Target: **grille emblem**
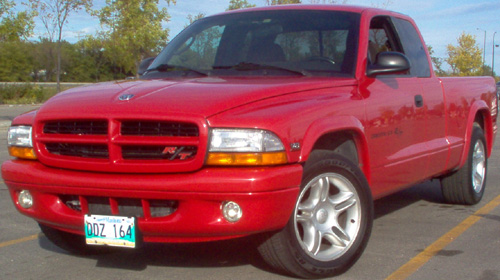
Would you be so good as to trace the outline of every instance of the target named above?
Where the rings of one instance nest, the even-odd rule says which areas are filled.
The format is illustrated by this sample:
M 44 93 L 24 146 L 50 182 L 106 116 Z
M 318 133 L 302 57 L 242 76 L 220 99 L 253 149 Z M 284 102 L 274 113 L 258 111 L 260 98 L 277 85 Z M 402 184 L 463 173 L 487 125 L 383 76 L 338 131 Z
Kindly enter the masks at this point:
M 162 154 L 167 155 L 172 155 L 169 160 L 173 160 L 177 158 L 181 160 L 185 160 L 189 158 L 193 155 L 193 152 L 188 152 L 190 151 L 184 152 L 183 153 L 184 147 L 179 148 L 179 149 L 176 147 L 165 147 L 165 148 L 162 153 Z
M 135 95 L 133 94 L 124 94 L 120 96 L 119 99 L 121 101 L 127 101 L 132 99 Z
M 165 147 L 165 148 L 162 153 L 163 154 L 175 154 L 177 150 L 177 147 Z

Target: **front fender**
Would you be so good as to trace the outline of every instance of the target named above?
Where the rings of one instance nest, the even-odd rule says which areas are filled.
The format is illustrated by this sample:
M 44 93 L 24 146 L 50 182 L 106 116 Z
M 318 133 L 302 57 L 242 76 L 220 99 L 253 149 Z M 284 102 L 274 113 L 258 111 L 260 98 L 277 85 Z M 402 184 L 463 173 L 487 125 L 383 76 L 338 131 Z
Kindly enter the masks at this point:
M 306 162 L 318 140 L 323 136 L 328 134 L 347 133 L 351 135 L 354 139 L 360 161 L 360 166 L 365 174 L 366 178 L 370 181 L 370 176 L 369 169 L 370 171 L 367 143 L 365 135 L 365 129 L 360 120 L 353 116 L 335 116 L 331 117 L 319 119 L 311 123 L 311 124 L 306 131 L 303 141 L 300 157 L 300 162 Z

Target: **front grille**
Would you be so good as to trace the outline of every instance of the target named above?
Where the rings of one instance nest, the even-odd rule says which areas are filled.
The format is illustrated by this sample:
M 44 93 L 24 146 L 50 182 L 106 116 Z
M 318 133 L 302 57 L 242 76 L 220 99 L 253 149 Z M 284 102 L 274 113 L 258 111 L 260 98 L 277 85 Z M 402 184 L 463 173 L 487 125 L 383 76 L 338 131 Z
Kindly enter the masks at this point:
M 143 121 L 126 121 L 121 123 L 121 134 L 127 136 L 154 136 L 177 137 L 199 137 L 199 132 L 198 128 L 195 124 L 172 122 L 165 122 Z
M 43 132 L 46 134 L 61 134 L 84 135 L 106 135 L 108 132 L 108 121 L 56 121 L 54 122 L 49 122 L 45 124 Z
M 122 153 L 123 159 L 132 159 L 163 160 L 187 160 L 191 159 L 195 157 L 197 152 L 197 147 L 193 146 L 123 146 L 122 149 Z
M 75 157 L 104 159 L 109 157 L 108 146 L 106 145 L 79 144 L 61 143 L 47 143 L 46 147 L 49 152 L 56 155 L 69 156 Z
M 76 119 L 66 120 L 49 120 L 38 122 L 35 127 L 35 144 L 40 161 L 47 165 L 60 168 L 102 172 L 133 173 L 166 173 L 189 172 L 199 169 L 203 166 L 208 138 L 208 128 L 204 121 L 191 116 L 185 121 L 151 120 L 136 120 L 110 119 L 105 121 L 101 120 Z

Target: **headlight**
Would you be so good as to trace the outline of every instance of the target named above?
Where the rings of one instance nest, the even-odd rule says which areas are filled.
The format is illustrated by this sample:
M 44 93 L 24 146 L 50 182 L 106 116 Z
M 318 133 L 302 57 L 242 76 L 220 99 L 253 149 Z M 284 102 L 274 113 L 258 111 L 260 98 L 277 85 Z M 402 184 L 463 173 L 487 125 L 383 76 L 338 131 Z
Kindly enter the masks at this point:
M 33 149 L 32 138 L 32 126 L 13 126 L 9 128 L 8 135 L 8 144 L 9 154 L 15 157 L 27 159 L 37 159 Z
M 32 137 L 31 139 L 32 127 L 30 126 L 13 126 L 9 128 L 8 135 L 8 145 L 11 146 L 32 147 Z
M 264 130 L 242 129 L 213 129 L 209 151 L 212 152 L 262 152 L 283 151 L 284 149 L 283 145 L 278 137 L 272 133 Z
M 211 133 L 211 141 L 209 147 L 209 153 L 206 164 L 213 165 L 274 165 L 287 163 L 287 159 L 284 147 L 281 141 L 276 135 L 269 131 L 253 129 L 213 129 Z

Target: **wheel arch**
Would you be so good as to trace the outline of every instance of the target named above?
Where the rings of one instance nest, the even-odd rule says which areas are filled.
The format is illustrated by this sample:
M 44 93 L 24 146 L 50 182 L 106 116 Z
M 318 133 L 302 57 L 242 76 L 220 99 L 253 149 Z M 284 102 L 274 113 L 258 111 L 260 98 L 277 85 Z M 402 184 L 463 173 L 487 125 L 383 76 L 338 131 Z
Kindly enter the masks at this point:
M 300 157 L 301 161 L 305 163 L 314 150 L 327 150 L 335 152 L 345 157 L 350 160 L 362 170 L 369 183 L 370 181 L 370 171 L 367 143 L 364 128 L 360 121 L 356 118 L 351 116 L 341 116 L 339 117 L 318 120 L 309 127 L 305 135 Z
M 494 137 L 494 130 L 493 126 L 491 113 L 489 108 L 484 100 L 479 100 L 472 104 L 467 120 L 467 128 L 465 134 L 465 143 L 460 162 L 459 167 L 463 166 L 468 157 L 468 153 L 470 146 L 470 141 L 473 129 L 474 123 L 478 123 L 481 127 L 483 131 L 486 140 L 487 150 L 487 155 L 489 158 L 492 152 Z

